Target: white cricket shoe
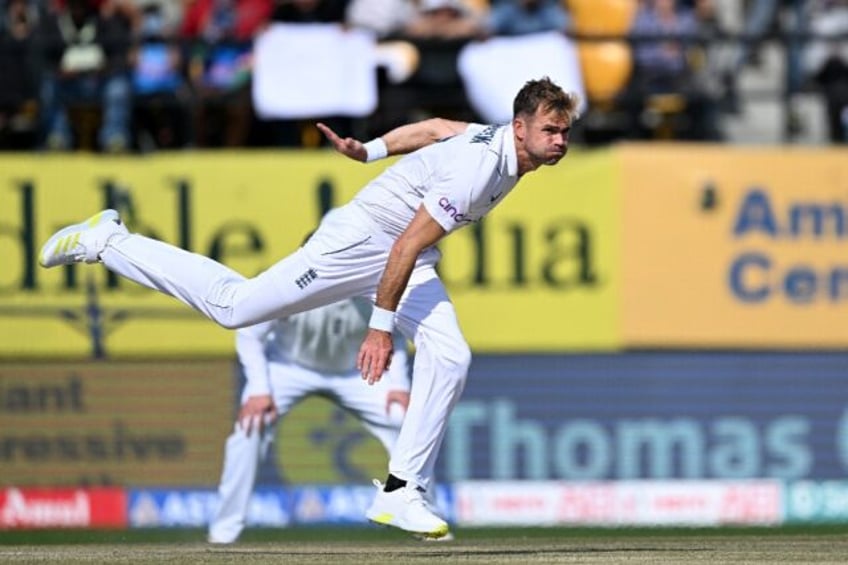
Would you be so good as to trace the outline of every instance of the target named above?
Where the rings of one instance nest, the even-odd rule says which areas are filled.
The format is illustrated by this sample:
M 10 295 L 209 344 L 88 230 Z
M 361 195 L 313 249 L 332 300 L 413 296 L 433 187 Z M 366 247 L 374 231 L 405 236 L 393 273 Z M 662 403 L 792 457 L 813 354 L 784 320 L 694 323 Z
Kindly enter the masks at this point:
M 241 516 L 230 514 L 226 516 L 217 515 L 212 520 L 209 526 L 208 531 L 207 540 L 209 544 L 223 545 L 235 543 L 238 539 L 244 527 L 244 520 Z M 226 504 L 222 504 L 223 509 Z
M 396 527 L 428 538 L 441 538 L 448 534 L 449 530 L 448 524 L 429 510 L 419 490 L 411 484 L 391 492 L 384 492 L 382 483 L 376 479 L 372 482 L 378 491 L 371 505 L 366 512 L 366 517 L 371 521 L 379 524 Z
M 110 238 L 119 234 L 129 234 L 121 220 L 116 210 L 106 209 L 82 222 L 66 227 L 55 233 L 44 245 L 41 249 L 39 257 L 39 263 L 46 268 L 80 262 L 95 263 L 99 261 L 99 256 L 106 246 Z
M 448 531 L 445 535 L 440 537 L 436 537 L 421 535 L 416 535 L 417 539 L 428 542 L 447 542 L 454 541 L 455 537 L 452 532 Z
M 427 508 L 436 516 L 446 521 L 445 516 L 441 511 L 437 503 L 435 486 L 430 489 L 424 490 L 418 489 L 422 493 L 422 497 Z M 418 534 L 413 534 L 414 537 L 422 541 L 443 542 L 454 541 L 456 536 L 449 530 L 444 536 L 436 538 Z

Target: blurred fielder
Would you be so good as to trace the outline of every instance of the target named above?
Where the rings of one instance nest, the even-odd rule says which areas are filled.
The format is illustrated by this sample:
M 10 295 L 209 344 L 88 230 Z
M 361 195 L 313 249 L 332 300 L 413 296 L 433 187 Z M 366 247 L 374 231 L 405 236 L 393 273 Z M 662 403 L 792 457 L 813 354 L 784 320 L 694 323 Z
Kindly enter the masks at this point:
M 236 331 L 236 350 L 245 378 L 240 410 L 232 433 L 226 441 L 223 470 L 219 487 L 220 507 L 210 525 L 208 536 L 210 542 L 223 544 L 235 542 L 243 530 L 259 464 L 267 455 L 274 440 L 277 422 L 300 401 L 311 395 L 323 396 L 353 414 L 382 444 L 389 454 L 396 440 L 409 399 L 409 379 L 406 340 L 395 332 L 392 363 L 383 378 L 372 387 L 363 386 L 355 365 L 358 349 L 367 330 L 372 307 L 365 299 L 349 299 L 288 317 L 251 326 Z

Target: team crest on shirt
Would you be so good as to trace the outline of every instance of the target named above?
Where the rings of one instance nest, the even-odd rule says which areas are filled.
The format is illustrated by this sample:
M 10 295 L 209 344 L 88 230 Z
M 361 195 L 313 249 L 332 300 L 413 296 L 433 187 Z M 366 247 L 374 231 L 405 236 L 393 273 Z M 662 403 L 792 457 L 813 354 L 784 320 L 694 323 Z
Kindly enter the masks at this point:
M 483 130 L 473 136 L 470 143 L 483 143 L 488 145 L 492 140 L 499 126 L 494 125 L 490 125 Z
M 313 281 L 318 278 L 317 272 L 313 269 L 310 268 L 295 280 L 295 283 L 301 290 L 306 288 Z

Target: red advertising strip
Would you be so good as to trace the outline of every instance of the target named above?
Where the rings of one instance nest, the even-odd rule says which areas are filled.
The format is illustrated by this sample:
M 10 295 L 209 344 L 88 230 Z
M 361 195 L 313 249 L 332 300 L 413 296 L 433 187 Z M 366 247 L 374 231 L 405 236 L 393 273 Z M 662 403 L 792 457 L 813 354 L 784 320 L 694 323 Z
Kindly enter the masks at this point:
M 0 490 L 0 529 L 78 528 L 127 528 L 127 499 L 125 491 L 119 488 L 93 488 L 89 489 L 75 488 L 19 488 L 11 487 Z
M 457 521 L 460 525 L 474 526 L 508 525 L 517 526 L 590 525 L 687 525 L 698 526 L 779 524 L 783 521 L 782 484 L 776 479 L 734 481 L 708 480 L 607 481 L 589 482 L 545 481 L 469 481 L 456 483 Z

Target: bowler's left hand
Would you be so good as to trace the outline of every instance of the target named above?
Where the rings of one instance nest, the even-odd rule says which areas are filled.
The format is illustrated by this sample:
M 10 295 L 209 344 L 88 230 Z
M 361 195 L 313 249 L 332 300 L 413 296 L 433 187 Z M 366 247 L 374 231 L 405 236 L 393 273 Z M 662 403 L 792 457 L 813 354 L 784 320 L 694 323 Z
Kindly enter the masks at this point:
M 316 126 L 334 146 L 335 150 L 350 158 L 361 162 L 365 162 L 367 158 L 367 152 L 362 142 L 354 138 L 349 137 L 343 138 L 339 136 L 330 128 L 324 124 L 319 122 Z

